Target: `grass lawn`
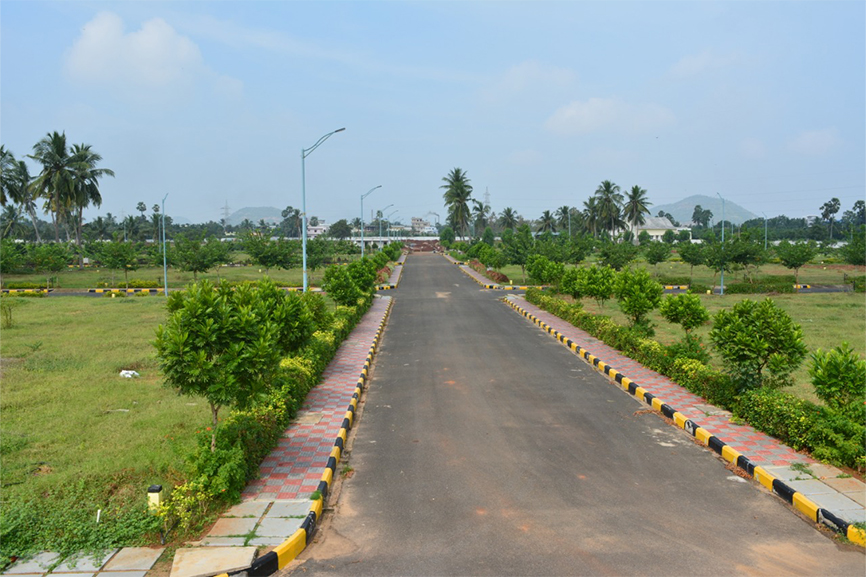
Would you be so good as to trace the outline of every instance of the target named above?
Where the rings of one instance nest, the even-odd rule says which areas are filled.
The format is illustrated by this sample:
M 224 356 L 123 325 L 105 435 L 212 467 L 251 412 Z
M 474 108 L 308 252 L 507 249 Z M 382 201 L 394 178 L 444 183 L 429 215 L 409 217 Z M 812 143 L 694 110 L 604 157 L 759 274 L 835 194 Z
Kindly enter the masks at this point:
M 804 340 L 810 352 L 820 348 L 827 350 L 847 341 L 859 355 L 866 356 L 866 300 L 862 293 L 817 293 L 813 294 L 784 294 L 771 297 L 777 305 L 786 311 L 803 328 Z M 736 303 L 747 298 L 754 300 L 763 300 L 766 295 L 700 295 L 703 303 L 712 315 L 724 308 L 730 308 Z M 656 309 L 649 317 L 655 325 L 656 339 L 666 345 L 682 338 L 683 332 L 679 326 L 666 322 Z M 794 374 L 795 384 L 788 390 L 799 396 L 817 402 L 808 374 L 809 357 Z M 612 317 L 616 322 L 624 325 L 628 324 L 626 317 L 621 313 L 615 299 L 608 301 L 602 312 L 593 299 L 583 299 L 584 308 L 589 312 L 605 314 Z M 709 343 L 710 323 L 695 330 L 703 338 L 705 343 Z M 722 368 L 717 355 L 713 355 L 713 365 Z
M 145 503 L 147 486 L 153 483 L 171 486 L 184 478 L 185 458 L 195 444 L 195 430 L 204 428 L 209 422 L 208 404 L 199 398 L 181 397 L 162 385 L 152 342 L 156 325 L 165 319 L 164 298 L 150 296 L 118 298 L 70 298 L 14 299 L 13 326 L 2 330 L 2 394 L 0 398 L 0 451 L 3 508 L 12 501 L 52 495 L 60 488 L 87 485 L 87 499 L 80 506 L 111 501 L 119 508 Z M 121 369 L 138 370 L 141 378 L 128 379 L 118 376 Z
M 98 283 L 108 283 L 111 288 L 125 288 L 123 271 L 113 271 L 105 269 L 85 268 L 83 269 L 68 269 L 57 274 L 60 289 L 82 289 L 97 288 Z M 215 282 L 220 278 L 235 282 L 260 280 L 265 274 L 265 270 L 255 266 L 224 267 L 197 275 L 199 279 L 208 279 Z M 288 269 L 290 270 L 274 269 L 268 271 L 268 276 L 281 286 L 302 286 L 302 269 Z M 145 267 L 129 273 L 129 279 L 156 281 L 160 288 L 163 284 L 163 268 Z M 39 283 L 44 286 L 46 282 L 46 274 L 3 274 L 4 288 L 8 283 L 27 282 Z M 192 273 L 169 268 L 168 273 L 169 288 L 181 288 L 194 280 Z M 317 286 L 321 284 L 325 268 L 321 268 L 314 271 L 308 270 L 309 284 Z

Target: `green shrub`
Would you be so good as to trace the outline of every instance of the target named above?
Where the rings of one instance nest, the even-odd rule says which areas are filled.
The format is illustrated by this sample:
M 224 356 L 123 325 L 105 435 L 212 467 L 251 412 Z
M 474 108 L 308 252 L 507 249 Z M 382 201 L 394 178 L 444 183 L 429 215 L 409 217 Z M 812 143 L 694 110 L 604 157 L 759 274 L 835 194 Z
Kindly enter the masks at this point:
M 807 352 L 803 341 L 802 328 L 791 320 L 789 315 L 768 298 L 760 302 L 744 300 L 734 305 L 731 310 L 721 310 L 716 314 L 710 337 L 738 384 L 740 390 L 766 386 L 780 387 L 789 384 L 790 374 L 800 365 Z
M 45 288 L 45 285 L 41 283 L 25 282 L 16 282 L 4 283 L 4 288 L 13 289 L 41 289 Z
M 672 323 L 681 325 L 687 334 L 692 330 L 702 325 L 708 321 L 710 317 L 709 313 L 698 296 L 690 294 L 682 294 L 678 295 L 668 295 L 660 305 L 660 314 L 667 320 Z
M 710 362 L 711 358 L 700 336 L 687 333 L 681 340 L 668 346 L 669 354 L 675 358 L 682 358 L 696 360 L 707 365 Z
M 326 268 L 323 279 L 322 288 L 337 304 L 347 306 L 356 302 L 363 294 L 361 290 L 357 285 L 349 271 L 347 266 L 332 265 Z
M 853 419 L 864 420 L 864 402 L 866 402 L 866 362 L 856 354 L 846 341 L 839 346 L 826 352 L 819 349 L 811 355 L 812 363 L 809 368 L 809 374 L 816 393 L 830 408 L 844 413 Z
M 163 288 L 163 282 L 161 279 L 160 281 L 139 279 L 134 278 L 129 280 L 127 284 L 129 288 Z
M 656 276 L 657 281 L 663 285 L 678 285 L 676 286 L 690 285 L 691 281 L 689 277 L 681 276 L 676 276 L 660 274 Z
M 632 326 L 640 326 L 647 334 L 651 334 L 650 326 L 646 315 L 659 306 L 664 289 L 643 269 L 632 270 L 625 269 L 617 275 L 614 291 L 617 298 L 619 306 L 623 313 L 631 319 Z

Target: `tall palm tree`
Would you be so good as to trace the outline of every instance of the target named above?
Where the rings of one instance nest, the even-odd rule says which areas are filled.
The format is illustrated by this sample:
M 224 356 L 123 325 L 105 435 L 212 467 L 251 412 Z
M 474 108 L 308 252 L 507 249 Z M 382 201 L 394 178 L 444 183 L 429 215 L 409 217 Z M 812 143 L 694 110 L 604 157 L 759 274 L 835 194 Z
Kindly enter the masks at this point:
M 562 231 L 566 231 L 570 230 L 569 223 L 570 225 L 571 207 L 565 205 L 557 209 L 556 213 L 555 213 L 558 225 Z
M 635 184 L 627 194 L 625 204 L 623 208 L 623 215 L 625 219 L 631 226 L 631 230 L 634 235 L 637 226 L 642 225 L 646 222 L 644 216 L 649 213 L 648 207 L 652 204 L 647 200 L 646 191 Z
M 0 178 L 4 205 L 9 200 L 18 204 L 27 212 L 33 225 L 37 242 L 41 244 L 41 237 L 39 231 L 33 199 L 34 189 L 31 185 L 31 177 L 26 163 L 22 160 L 15 160 L 11 152 L 0 145 L 0 162 L 3 166 L 0 170 Z
M 500 226 L 504 229 L 509 229 L 513 230 L 517 227 L 518 216 L 515 210 L 510 207 L 506 207 L 502 212 L 499 218 L 499 222 Z
M 101 206 L 102 198 L 99 189 L 99 179 L 105 176 L 116 176 L 112 169 L 96 167 L 102 160 L 102 156 L 92 150 L 92 146 L 86 144 L 72 145 L 74 184 L 73 194 L 70 199 L 71 208 L 75 212 L 76 236 L 76 242 L 80 250 L 81 244 L 81 231 L 83 224 L 83 210 L 91 204 L 97 207 Z M 80 261 L 81 266 L 84 261 Z
M 600 217 L 597 199 L 596 197 L 591 197 L 584 202 L 584 222 L 586 230 L 596 238 L 599 227 Z
M 542 215 L 538 222 L 538 233 L 549 232 L 556 232 L 556 219 L 549 210 L 545 210 Z
M 595 191 L 595 195 L 597 202 L 600 228 L 607 231 L 612 235 L 618 229 L 624 227 L 625 223 L 622 218 L 622 211 L 623 196 L 620 192 L 619 186 L 605 179 Z
M 470 203 L 473 189 L 465 171 L 457 167 L 450 171 L 448 175 L 442 179 L 445 184 L 439 187 L 446 190 L 443 195 L 448 212 L 448 217 L 453 227 L 460 232 L 461 236 L 466 236 L 468 227 L 471 217 Z
M 74 195 L 75 189 L 74 165 L 75 161 L 67 146 L 65 133 L 55 132 L 48 134 L 33 146 L 33 154 L 28 156 L 43 166 L 42 170 L 33 183 L 37 195 L 45 198 L 45 207 L 50 211 L 55 231 L 55 241 L 60 242 L 59 227 L 67 222 L 69 201 Z

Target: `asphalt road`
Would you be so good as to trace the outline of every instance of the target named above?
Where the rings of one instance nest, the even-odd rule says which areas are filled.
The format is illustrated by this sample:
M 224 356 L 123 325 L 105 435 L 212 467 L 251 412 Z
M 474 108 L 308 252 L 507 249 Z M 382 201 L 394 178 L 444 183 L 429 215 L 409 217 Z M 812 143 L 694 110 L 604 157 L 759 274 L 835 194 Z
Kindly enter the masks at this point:
M 287 571 L 294 574 L 385 575 L 864 575 L 864 553 L 856 547 L 838 544 L 793 513 L 782 501 L 750 482 L 736 477 L 710 452 L 602 377 L 557 342 L 498 301 L 501 291 L 485 291 L 439 256 L 413 255 L 408 259 L 377 360 L 349 457 L 354 474 L 343 482 L 335 511 L 328 516 L 316 540 Z

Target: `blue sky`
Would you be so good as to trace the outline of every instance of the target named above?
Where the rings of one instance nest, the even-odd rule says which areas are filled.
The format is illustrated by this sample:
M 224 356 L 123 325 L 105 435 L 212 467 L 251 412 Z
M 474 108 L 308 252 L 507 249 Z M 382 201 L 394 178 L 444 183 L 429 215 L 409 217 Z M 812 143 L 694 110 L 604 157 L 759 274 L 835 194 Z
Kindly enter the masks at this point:
M 167 213 L 194 221 L 219 220 L 223 206 L 300 206 L 300 151 L 331 130 L 346 127 L 307 158 L 307 210 L 328 222 L 360 215 L 360 194 L 382 184 L 365 202 L 365 211 L 393 203 L 401 219 L 436 211 L 444 218 L 440 181 L 454 166 L 466 170 L 480 200 L 488 189 L 494 211 L 510 206 L 529 219 L 563 205 L 580 206 L 606 178 L 626 189 L 640 184 L 656 206 L 693 194 L 719 194 L 758 214 L 816 215 L 824 201 L 838 196 L 845 211 L 866 193 L 866 4 L 859 2 L 51 2 L 4 0 L 0 6 L 0 138 L 19 157 L 49 131 L 65 131 L 71 143 L 91 143 L 118 177 L 103 181 L 103 207 L 87 215 L 134 213 L 138 200 L 151 206 L 168 193 Z

